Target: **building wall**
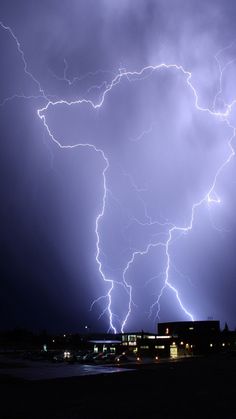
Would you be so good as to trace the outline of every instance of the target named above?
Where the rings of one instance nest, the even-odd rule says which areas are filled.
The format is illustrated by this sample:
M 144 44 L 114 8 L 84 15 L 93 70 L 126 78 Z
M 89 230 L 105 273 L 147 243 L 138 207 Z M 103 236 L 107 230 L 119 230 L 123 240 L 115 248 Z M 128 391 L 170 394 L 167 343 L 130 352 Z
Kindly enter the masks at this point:
M 188 321 L 186 322 L 167 322 L 158 324 L 158 333 L 169 335 L 171 335 L 174 340 L 178 348 L 178 355 L 184 355 L 203 354 L 220 350 L 220 321 Z

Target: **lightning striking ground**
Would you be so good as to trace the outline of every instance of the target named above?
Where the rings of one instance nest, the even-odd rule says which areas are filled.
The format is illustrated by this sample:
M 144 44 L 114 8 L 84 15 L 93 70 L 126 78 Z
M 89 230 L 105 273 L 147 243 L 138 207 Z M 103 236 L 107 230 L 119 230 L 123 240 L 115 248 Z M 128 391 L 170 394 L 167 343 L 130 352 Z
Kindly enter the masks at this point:
M 103 281 L 108 284 L 108 290 L 106 294 L 99 297 L 92 303 L 91 308 L 97 303 L 102 300 L 106 300 L 106 305 L 101 315 L 107 313 L 109 320 L 109 329 L 116 333 L 119 331 L 113 322 L 116 315 L 112 310 L 113 293 L 115 292 L 115 284 L 123 286 L 127 293 L 128 297 L 128 306 L 122 320 L 120 318 L 120 331 L 123 332 L 127 326 L 132 309 L 135 304 L 133 300 L 133 288 L 128 281 L 127 276 L 131 267 L 139 257 L 145 257 L 152 248 L 163 248 L 165 257 L 165 268 L 163 273 L 164 279 L 162 288 L 157 298 L 150 308 L 150 314 L 156 308 L 156 317 L 158 317 L 161 308 L 160 301 L 164 291 L 168 289 L 173 292 L 179 305 L 183 312 L 189 319 L 194 320 L 194 316 L 182 301 L 178 289 L 172 285 L 170 276 L 171 258 L 170 248 L 174 241 L 178 240 L 184 235 L 188 234 L 193 228 L 197 210 L 204 205 L 220 204 L 221 200 L 216 191 L 216 187 L 219 176 L 235 155 L 235 151 L 232 143 L 236 135 L 236 129 L 230 121 L 230 116 L 233 108 L 236 102 L 236 99 L 228 104 L 224 102 L 224 109 L 222 112 L 216 109 L 216 103 L 222 92 L 222 79 L 224 71 L 234 60 L 230 61 L 222 68 L 219 62 L 218 55 L 215 56 L 220 72 L 220 84 L 219 89 L 215 97 L 212 109 L 200 106 L 197 92 L 192 83 L 192 73 L 184 69 L 182 65 L 161 63 L 157 65 L 150 65 L 142 67 L 140 70 L 131 71 L 123 69 L 118 72 L 111 81 L 101 85 L 105 88 L 97 101 L 89 99 L 81 98 L 71 101 L 62 99 L 54 100 L 50 99 L 45 93 L 40 83 L 30 71 L 21 45 L 13 30 L 8 26 L 0 21 L 0 27 L 9 33 L 15 43 L 23 64 L 24 73 L 34 82 L 37 87 L 39 94 L 38 96 L 21 96 L 27 99 L 38 97 L 45 99 L 45 106 L 38 108 L 37 115 L 41 121 L 49 137 L 56 145 L 62 149 L 72 149 L 85 147 L 98 154 L 105 164 L 102 173 L 103 194 L 101 201 L 101 207 L 96 218 L 95 223 L 96 251 L 95 258 L 99 273 Z M 101 258 L 101 241 L 100 236 L 101 222 L 106 216 L 106 208 L 108 196 L 108 179 L 110 164 L 108 158 L 101 148 L 97 148 L 94 144 L 79 142 L 73 145 L 63 145 L 62 141 L 53 135 L 46 118 L 47 111 L 52 107 L 67 106 L 80 106 L 85 103 L 95 110 L 102 107 L 107 95 L 112 94 L 112 90 L 119 85 L 122 79 L 125 78 L 130 82 L 134 81 L 137 82 L 151 76 L 154 72 L 161 71 L 169 71 L 173 70 L 183 75 L 186 83 L 192 94 L 195 107 L 199 112 L 207 113 L 213 117 L 223 120 L 233 133 L 228 140 L 229 153 L 227 157 L 218 168 L 212 181 L 205 194 L 199 201 L 192 204 L 191 211 L 188 222 L 184 225 L 174 225 L 170 223 L 164 223 L 169 226 L 167 232 L 161 240 L 153 240 L 143 249 L 135 250 L 124 267 L 122 273 L 122 282 L 117 281 L 105 275 Z M 74 79 L 70 80 L 67 75 L 68 69 L 67 61 L 65 63 L 63 80 L 67 82 L 70 86 L 77 80 Z M 146 221 L 151 225 L 157 224 L 157 221 L 152 221 L 145 208 Z M 146 134 L 152 130 L 152 125 L 148 130 L 140 134 L 133 142 L 140 140 Z M 3 100 L 2 106 L 8 101 L 20 96 L 14 95 Z

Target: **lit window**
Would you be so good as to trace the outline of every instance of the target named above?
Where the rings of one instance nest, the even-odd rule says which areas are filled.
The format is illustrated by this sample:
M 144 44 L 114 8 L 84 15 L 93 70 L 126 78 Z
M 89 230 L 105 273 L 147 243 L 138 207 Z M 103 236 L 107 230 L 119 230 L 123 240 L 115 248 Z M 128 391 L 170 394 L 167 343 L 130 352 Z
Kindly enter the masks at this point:
M 169 336 L 163 335 L 158 335 L 157 334 L 156 339 L 167 339 L 171 338 L 170 334 Z
M 170 356 L 171 358 L 175 358 L 179 355 L 178 354 L 177 346 L 171 345 L 170 346 Z
M 128 341 L 131 342 L 136 342 L 136 335 L 128 335 Z
M 169 328 L 166 328 L 165 334 L 166 333 L 168 336 L 169 332 Z

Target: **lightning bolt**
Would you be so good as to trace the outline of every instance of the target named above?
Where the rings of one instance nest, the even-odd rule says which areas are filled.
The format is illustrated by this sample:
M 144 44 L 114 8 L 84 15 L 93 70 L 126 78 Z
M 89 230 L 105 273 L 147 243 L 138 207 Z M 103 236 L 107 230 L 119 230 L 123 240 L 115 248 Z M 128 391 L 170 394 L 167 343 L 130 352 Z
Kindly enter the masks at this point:
M 40 83 L 30 71 L 21 45 L 13 30 L 8 26 L 0 21 L 0 27 L 4 30 L 8 32 L 15 42 L 19 54 L 22 60 L 24 72 L 34 83 L 37 87 L 39 93 L 38 97 L 42 98 L 46 101 L 46 105 L 37 110 L 37 115 L 41 121 L 49 137 L 56 145 L 62 149 L 87 148 L 96 153 L 104 160 L 104 167 L 102 173 L 103 191 L 101 207 L 95 221 L 96 251 L 95 258 L 99 273 L 103 281 L 108 284 L 109 288 L 107 293 L 103 296 L 98 297 L 92 304 L 91 308 L 98 302 L 104 299 L 108 302 L 101 316 L 107 312 L 109 319 L 110 329 L 116 334 L 118 330 L 114 324 L 114 318 L 116 314 L 112 312 L 112 296 L 116 284 L 124 287 L 128 295 L 128 307 L 123 320 L 120 320 L 121 325 L 120 329 L 123 333 L 127 325 L 134 303 L 132 294 L 133 290 L 127 279 L 128 272 L 138 257 L 144 257 L 154 248 L 163 248 L 165 256 L 164 282 L 160 292 L 156 300 L 150 308 L 150 314 L 156 306 L 157 310 L 156 316 L 158 317 L 160 309 L 160 300 L 165 290 L 168 289 L 173 292 L 180 307 L 185 315 L 192 320 L 194 320 L 193 314 L 186 308 L 181 299 L 178 289 L 172 285 L 170 276 L 171 258 L 170 248 L 173 243 L 184 235 L 188 234 L 193 228 L 197 210 L 204 204 L 208 206 L 221 203 L 220 197 L 216 194 L 216 186 L 219 176 L 235 155 L 235 153 L 232 143 L 236 134 L 236 128 L 230 123 L 229 118 L 236 100 L 233 100 L 230 104 L 224 103 L 224 110 L 221 112 L 215 109 L 218 98 L 222 95 L 222 80 L 224 71 L 234 60 L 232 60 L 222 67 L 218 59 L 219 53 L 215 56 L 220 73 L 219 89 L 215 97 L 212 109 L 200 106 L 197 92 L 191 81 L 192 77 L 192 73 L 184 69 L 182 65 L 161 63 L 157 65 L 150 65 L 142 67 L 140 70 L 130 71 L 122 68 L 113 78 L 110 82 L 106 82 L 98 88 L 105 87 L 97 101 L 89 99 L 82 98 L 74 100 L 66 100 L 62 99 L 54 100 L 46 96 Z M 197 202 L 193 203 L 188 223 L 185 225 L 174 225 L 170 223 L 165 223 L 168 227 L 167 232 L 161 240 L 158 239 L 150 241 L 144 249 L 133 251 L 122 272 L 122 283 L 106 276 L 104 272 L 101 257 L 101 252 L 100 225 L 105 216 L 108 194 L 107 177 L 110 166 L 109 160 L 102 149 L 96 147 L 94 144 L 79 142 L 73 145 L 63 145 L 61 141 L 52 134 L 46 119 L 46 115 L 49 108 L 64 105 L 69 107 L 74 106 L 80 106 L 85 103 L 93 108 L 94 110 L 102 107 L 107 95 L 111 93 L 114 88 L 119 85 L 122 79 L 125 78 L 130 82 L 137 82 L 151 76 L 152 73 L 159 71 L 169 71 L 173 70 L 183 75 L 187 85 L 192 93 L 195 107 L 199 112 L 203 112 L 220 119 L 224 121 L 232 131 L 232 134 L 228 141 L 229 151 L 229 155 L 218 168 L 211 184 L 208 190 L 202 198 Z M 71 80 L 67 77 L 68 67 L 66 60 L 65 63 L 63 78 L 70 86 L 78 79 L 75 78 Z M 158 223 L 149 216 L 144 202 L 146 224 L 153 225 Z M 138 141 L 152 130 L 152 125 L 149 129 L 140 134 L 134 141 Z M 15 95 L 5 99 L 1 104 L 20 96 Z M 22 96 L 26 98 L 32 98 L 32 96 Z M 136 222 L 141 222 L 138 220 L 133 220 Z
M 145 130 L 140 134 L 136 137 L 134 138 L 130 138 L 130 141 L 135 142 L 137 142 L 141 140 L 147 135 L 151 133 L 155 124 L 153 123 L 152 123 L 149 128 Z
M 223 79 L 224 74 L 228 67 L 233 64 L 236 60 L 236 58 L 231 59 L 228 61 L 222 66 L 220 61 L 219 58 L 226 50 L 229 50 L 234 46 L 235 42 L 235 41 L 229 45 L 219 50 L 214 57 L 217 64 L 218 69 L 219 73 L 219 88 L 214 98 L 213 105 L 214 112 L 217 106 L 217 101 L 220 100 L 222 101 L 224 109 L 225 108 L 227 108 L 227 105 L 223 98 L 221 98 L 222 92 L 223 94 L 223 89 L 222 85 Z
M 67 61 L 64 57 L 63 64 L 64 62 L 63 76 L 61 77 L 57 75 L 51 71 L 51 73 L 57 80 L 62 81 L 63 81 L 69 85 L 69 86 L 73 86 L 73 84 L 78 83 L 84 80 L 84 79 L 91 78 L 100 74 L 106 74 L 110 76 L 113 75 L 114 78 L 115 73 L 110 71 L 99 69 L 99 70 L 87 72 L 87 73 L 80 76 L 76 76 L 71 78 L 69 78 L 68 74 L 69 66 Z M 109 83 L 103 81 L 103 85 L 105 83 Z M 96 86 L 97 88 L 100 86 Z
M 28 66 L 23 49 L 22 50 L 21 44 L 11 27 L 10 27 L 6 25 L 1 21 L 0 22 L 0 27 L 4 30 L 8 32 L 13 39 L 15 43 L 23 64 L 24 73 L 30 78 L 32 82 L 36 85 L 41 97 L 42 97 L 47 100 L 47 98 L 42 87 L 40 83 L 34 76 L 30 71 L 28 68 Z M 13 99 L 13 98 L 18 96 L 19 95 L 15 95 L 10 98 L 6 99 L 7 100 Z M 32 97 L 30 96 L 26 97 L 27 99 Z M 21 96 L 25 97 L 24 95 Z

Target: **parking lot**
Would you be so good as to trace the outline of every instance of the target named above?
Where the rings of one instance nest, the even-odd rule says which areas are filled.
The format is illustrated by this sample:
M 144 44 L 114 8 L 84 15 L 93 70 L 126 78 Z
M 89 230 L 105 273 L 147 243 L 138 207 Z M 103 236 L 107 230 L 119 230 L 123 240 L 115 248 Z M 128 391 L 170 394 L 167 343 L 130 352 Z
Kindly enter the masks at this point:
M 235 389 L 234 382 L 236 370 L 236 357 L 213 357 L 211 358 L 192 358 L 183 360 L 161 361 L 148 364 L 144 359 L 140 364 L 128 363 L 121 366 L 83 364 L 53 363 L 15 360 L 15 372 L 19 378 L 8 375 L 13 366 L 5 361 L 5 369 L 2 363 L 0 379 L 1 387 L 1 396 L 0 417 L 6 419 L 40 419 L 44 418 L 63 419 L 96 418 L 126 418 L 140 417 L 155 418 L 159 417 L 171 419 L 175 417 L 188 418 L 210 417 L 235 418 Z M 19 379 L 21 375 L 28 379 Z M 4 377 L 4 369 L 7 373 Z

